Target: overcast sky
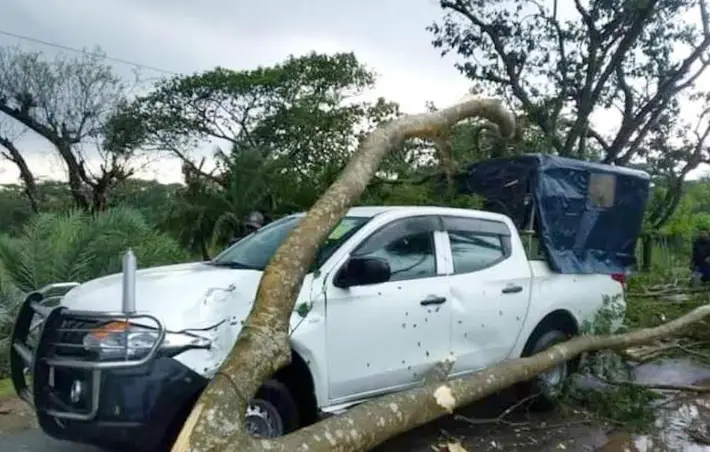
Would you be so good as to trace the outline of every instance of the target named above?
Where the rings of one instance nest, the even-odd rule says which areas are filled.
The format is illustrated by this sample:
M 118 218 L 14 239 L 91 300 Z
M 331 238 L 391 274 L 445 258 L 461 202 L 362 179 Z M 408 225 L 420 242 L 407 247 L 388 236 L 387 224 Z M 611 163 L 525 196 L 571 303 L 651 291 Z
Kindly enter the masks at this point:
M 452 58 L 443 58 L 431 45 L 431 35 L 424 28 L 442 15 L 436 0 L 370 0 L 348 1 L 318 0 L 57 0 L 4 0 L 0 15 L 0 31 L 19 34 L 76 48 L 100 46 L 109 56 L 177 73 L 205 70 L 218 65 L 235 69 L 245 69 L 279 62 L 290 54 L 299 55 L 313 50 L 321 52 L 354 51 L 357 57 L 380 75 L 375 94 L 399 102 L 405 112 L 421 112 L 427 99 L 441 106 L 453 103 L 466 93 L 470 83 L 454 68 Z M 47 176 L 63 171 L 61 162 L 52 156 L 46 144 L 27 135 L 23 140 L 26 148 L 32 148 L 30 164 L 38 175 Z M 180 180 L 178 164 L 162 162 L 141 175 L 166 181 Z M 19 45 L 53 54 L 60 50 L 1 35 L 0 45 Z M 0 167 L 0 184 L 16 179 L 16 170 L 6 164 Z M 166 74 L 143 69 L 143 75 L 162 76 Z M 118 69 L 129 71 L 131 67 L 116 63 Z

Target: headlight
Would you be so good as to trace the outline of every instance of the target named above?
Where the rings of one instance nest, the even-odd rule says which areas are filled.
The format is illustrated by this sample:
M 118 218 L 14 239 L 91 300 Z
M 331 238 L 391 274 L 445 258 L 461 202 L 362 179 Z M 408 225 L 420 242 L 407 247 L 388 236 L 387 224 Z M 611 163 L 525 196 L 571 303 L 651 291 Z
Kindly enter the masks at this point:
M 155 329 L 117 320 L 104 325 L 89 332 L 83 339 L 83 345 L 85 349 L 97 352 L 100 360 L 131 359 L 140 359 L 146 356 L 155 345 L 160 333 Z M 168 332 L 159 346 L 159 351 L 172 355 L 189 348 L 210 348 L 211 340 L 187 333 L 172 333 Z

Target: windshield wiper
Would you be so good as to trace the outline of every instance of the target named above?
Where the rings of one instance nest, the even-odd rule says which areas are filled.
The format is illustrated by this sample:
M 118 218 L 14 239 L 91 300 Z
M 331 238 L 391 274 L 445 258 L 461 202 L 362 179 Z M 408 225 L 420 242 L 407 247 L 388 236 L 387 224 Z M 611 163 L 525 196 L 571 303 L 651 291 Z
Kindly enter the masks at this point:
M 219 267 L 223 267 L 235 269 L 243 269 L 260 270 L 259 268 L 235 261 L 209 261 L 208 264 Z

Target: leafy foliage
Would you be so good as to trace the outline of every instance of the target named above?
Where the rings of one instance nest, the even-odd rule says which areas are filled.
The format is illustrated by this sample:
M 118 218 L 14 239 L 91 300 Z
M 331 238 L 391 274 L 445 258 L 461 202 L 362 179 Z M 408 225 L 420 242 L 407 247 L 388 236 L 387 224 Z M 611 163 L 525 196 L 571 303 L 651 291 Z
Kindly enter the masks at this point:
M 24 298 L 24 293 L 19 290 L 12 282 L 10 277 L 5 271 L 2 265 L 0 265 L 0 350 L 8 351 L 10 345 L 7 341 L 11 334 L 17 312 L 20 304 Z M 0 379 L 4 377 L 9 371 L 8 353 L 4 352 L 0 354 Z
M 123 252 L 129 247 L 133 249 L 141 266 L 150 266 L 181 261 L 187 257 L 173 238 L 164 233 L 157 231 L 135 210 L 118 207 L 93 217 L 81 211 L 71 211 L 65 214 L 47 213 L 38 215 L 29 222 L 18 237 L 0 236 L 0 261 L 16 287 L 27 292 L 52 282 L 63 281 L 83 281 L 103 275 L 120 271 Z
M 362 136 L 376 124 L 399 113 L 397 105 L 381 99 L 371 102 L 357 98 L 374 85 L 375 75 L 362 65 L 352 53 L 323 54 L 311 53 L 300 57 L 290 57 L 280 64 L 243 71 L 235 71 L 219 68 L 188 76 L 179 76 L 164 80 L 150 93 L 123 107 L 109 125 L 109 139 L 115 147 L 147 146 L 166 151 L 183 160 L 186 187 L 179 191 L 166 223 L 192 252 L 206 257 L 240 231 L 242 217 L 251 210 L 267 211 L 272 216 L 302 210 L 311 205 L 338 174 Z M 229 145 L 228 154 L 218 149 L 214 154 L 216 169 L 208 172 L 193 160 L 192 151 L 203 140 L 218 140 Z
M 116 146 L 107 138 L 106 121 L 126 103 L 131 86 L 116 74 L 113 67 L 105 63 L 104 55 L 99 51 L 73 56 L 59 54 L 51 59 L 41 52 L 23 50 L 16 47 L 1 47 L 0 52 L 0 121 L 8 120 L 41 137 L 52 145 L 66 167 L 71 194 L 76 205 L 83 209 L 101 210 L 107 207 L 108 193 L 118 181 L 124 180 L 134 172 L 131 166 L 137 156 L 136 149 Z M 12 140 L 0 132 L 0 144 L 8 153 L 0 153 L 17 166 L 34 210 L 39 208 L 35 193 L 35 178 L 25 159 L 22 151 L 16 148 Z M 101 162 L 98 168 L 89 168 L 86 163 L 88 154 L 99 155 Z
M 681 112 L 694 107 L 701 111 L 706 109 L 705 94 L 696 91 L 696 82 L 710 64 L 707 54 L 710 44 L 710 19 L 704 2 L 685 0 L 666 2 L 657 0 L 641 1 L 614 0 L 599 2 L 572 2 L 520 0 L 493 3 L 477 0 L 442 0 L 440 4 L 445 14 L 442 20 L 430 26 L 434 47 L 457 54 L 459 70 L 475 83 L 477 90 L 504 96 L 521 111 L 523 117 L 544 141 L 550 153 L 623 165 L 642 163 L 667 186 L 666 195 L 649 212 L 649 222 L 654 230 L 664 226 L 677 207 L 683 182 L 688 173 L 708 159 L 706 141 L 710 133 L 710 125 L 704 112 L 693 125 L 682 118 Z M 592 121 L 600 115 L 618 118 L 617 127 L 609 132 L 595 129 Z M 690 13 L 701 20 L 699 24 L 688 23 Z M 563 16 L 564 6 L 576 17 Z
M 280 64 L 243 71 L 235 71 L 219 67 L 199 74 L 172 77 L 158 84 L 154 91 L 130 104 L 114 117 L 109 128 L 116 143 L 122 142 L 121 147 L 150 146 L 169 151 L 183 159 L 204 139 L 217 139 L 227 143 L 236 152 L 246 149 L 258 149 L 266 158 L 283 160 L 282 168 L 305 177 L 325 164 L 345 162 L 358 136 L 382 119 L 397 113 L 397 106 L 380 99 L 374 103 L 356 100 L 364 91 L 373 87 L 375 76 L 362 65 L 352 53 L 323 54 L 312 53 L 299 57 L 290 57 Z
M 568 397 L 603 420 L 624 426 L 631 431 L 640 432 L 648 432 L 654 424 L 656 417 L 652 403 L 659 400 L 661 396 L 649 389 L 637 387 L 632 384 L 620 384 L 614 387 L 600 390 L 574 388 Z

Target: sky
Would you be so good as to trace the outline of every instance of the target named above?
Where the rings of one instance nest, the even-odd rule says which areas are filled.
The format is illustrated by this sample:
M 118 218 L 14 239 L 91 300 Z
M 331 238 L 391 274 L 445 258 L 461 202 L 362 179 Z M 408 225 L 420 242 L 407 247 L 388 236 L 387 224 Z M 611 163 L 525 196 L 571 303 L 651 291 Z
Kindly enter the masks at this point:
M 218 0 L 17 0 L 3 2 L 0 18 L 0 45 L 16 45 L 53 54 L 61 50 L 3 35 L 4 31 L 79 49 L 99 46 L 110 56 L 161 70 L 141 69 L 143 76 L 158 77 L 173 73 L 188 73 L 210 69 L 217 65 L 238 70 L 280 62 L 290 55 L 300 55 L 311 51 L 326 52 L 353 51 L 360 60 L 379 75 L 375 91 L 371 94 L 399 102 L 406 113 L 424 112 L 426 101 L 432 101 L 438 106 L 450 105 L 463 97 L 470 87 L 469 81 L 455 69 L 453 57 L 443 58 L 431 44 L 431 35 L 425 28 L 442 15 L 436 0 L 361 0 L 356 2 L 324 0 L 262 0 L 258 1 Z M 42 178 L 62 177 L 64 167 L 45 142 L 28 132 L 19 141 L 35 173 Z M 138 176 L 167 182 L 180 181 L 179 162 L 160 160 L 143 169 Z M 18 173 L 11 165 L 0 163 L 0 183 L 15 182 Z M 133 67 L 115 62 L 117 70 L 128 74 Z M 597 126 L 605 130 L 604 117 L 596 118 Z

